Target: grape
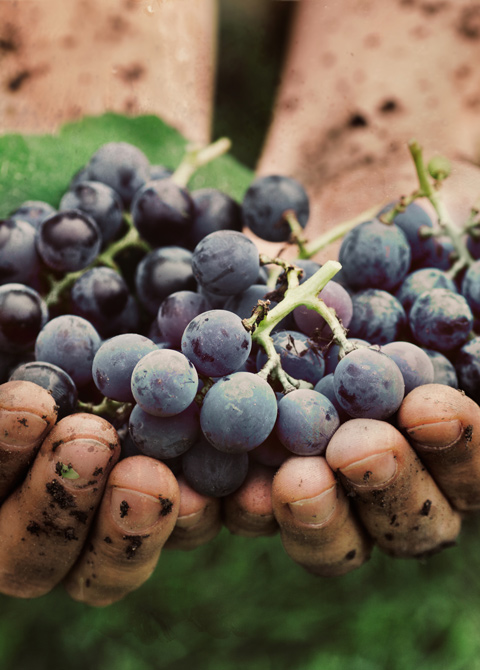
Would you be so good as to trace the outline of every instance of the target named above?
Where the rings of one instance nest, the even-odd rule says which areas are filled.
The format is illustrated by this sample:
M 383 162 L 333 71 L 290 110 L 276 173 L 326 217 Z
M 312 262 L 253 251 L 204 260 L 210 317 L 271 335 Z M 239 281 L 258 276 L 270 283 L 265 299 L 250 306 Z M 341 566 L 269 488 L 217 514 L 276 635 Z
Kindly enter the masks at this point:
M 33 346 L 40 331 L 48 321 L 48 309 L 43 299 L 35 290 L 23 284 L 12 283 L 0 286 L 0 350 L 9 353 L 17 353 L 28 349 Z
M 106 184 L 117 192 L 125 206 L 129 207 L 135 193 L 150 179 L 150 167 L 148 159 L 139 149 L 130 144 L 123 142 L 111 142 L 100 147 L 91 158 L 82 177 L 92 181 L 98 181 Z
M 480 337 L 478 336 L 463 345 L 455 357 L 454 362 L 455 369 L 458 376 L 459 387 L 463 390 L 476 402 L 480 403 Z
M 202 239 L 193 251 L 192 266 L 193 273 L 199 284 L 209 292 L 220 295 L 232 295 L 242 292 L 256 281 L 259 273 L 259 253 L 253 242 L 241 233 L 231 230 L 214 232 Z
M 332 342 L 325 355 L 325 375 L 333 373 L 339 361 L 340 346 Z M 354 344 L 358 346 L 370 346 L 370 343 L 365 340 L 358 338 L 347 338 L 347 342 Z
M 291 230 L 284 217 L 285 213 L 290 210 L 294 212 L 301 227 L 305 229 L 309 216 L 309 204 L 308 197 L 302 185 L 293 179 L 283 176 L 271 175 L 273 176 L 260 177 L 253 181 L 246 193 L 242 205 L 242 212 L 244 224 L 250 228 L 258 237 L 268 241 L 275 242 L 286 241 L 290 238 Z
M 162 165 L 150 165 L 150 180 L 164 179 L 172 176 L 173 172 L 172 170 Z
M 208 376 L 219 377 L 232 373 L 244 364 L 250 353 L 252 344 L 251 335 L 244 327 L 240 318 L 236 315 L 225 310 L 210 310 L 194 318 L 189 324 L 185 330 L 182 338 L 181 347 L 183 353 L 195 366 L 200 373 Z
M 37 233 L 37 249 L 44 262 L 52 269 L 64 272 L 73 272 L 87 267 L 96 257 L 100 251 L 101 239 L 99 228 L 93 219 L 79 210 L 70 210 L 60 212 L 44 219 L 39 226 Z
M 241 210 L 240 205 L 226 194 L 216 189 L 210 188 L 195 190 L 191 194 L 195 207 L 195 213 L 193 226 L 190 235 L 191 245 L 193 248 L 205 237 L 209 234 L 221 230 L 232 230 L 241 232 L 242 228 Z
M 266 439 L 263 443 L 249 452 L 249 457 L 255 461 L 265 466 L 277 468 L 286 460 L 291 457 L 291 452 L 280 441 L 275 431 L 273 431 Z
M 222 378 L 213 385 L 206 394 L 200 415 L 200 420 L 202 431 L 210 443 L 219 450 L 229 453 L 240 453 L 251 450 L 264 442 L 273 429 L 277 415 L 277 402 L 274 392 L 268 383 L 256 375 L 245 372 L 238 372 Z
M 242 319 L 251 317 L 253 310 L 259 300 L 265 300 L 265 296 L 270 292 L 269 288 L 263 284 L 253 284 L 241 293 L 228 297 L 224 305 L 224 309 L 233 312 Z M 273 302 L 269 305 L 271 310 L 276 303 Z
M 385 354 L 370 348 L 362 347 L 346 355 L 339 363 L 334 373 L 334 388 L 338 401 L 345 411 L 352 417 L 358 418 L 387 419 L 397 411 L 404 397 L 405 386 L 401 371 L 393 360 Z
M 61 368 L 71 376 L 78 388 L 86 384 L 92 380 L 92 363 L 95 355 L 101 344 L 101 340 L 96 330 L 87 320 L 75 315 L 62 315 L 49 321 L 40 332 L 35 343 L 35 356 L 37 360 L 49 362 Z
M 419 295 L 425 291 L 434 288 L 445 288 L 457 293 L 455 284 L 444 271 L 437 268 L 424 268 L 413 272 L 407 276 L 395 294 L 396 298 L 400 301 L 407 315 L 408 315 L 413 304 Z
M 327 374 L 321 379 L 317 383 L 314 388 L 314 391 L 327 397 L 336 409 L 340 423 L 343 423 L 351 418 L 340 404 L 335 394 L 334 381 L 334 372 Z
M 87 271 L 76 280 L 71 289 L 71 299 L 74 313 L 87 319 L 93 324 L 103 337 L 109 332 L 111 325 L 111 320 L 119 316 L 127 306 L 129 295 L 128 287 L 120 274 L 108 267 L 97 267 Z
M 131 380 L 131 390 L 136 401 L 144 411 L 157 416 L 166 417 L 178 414 L 184 410 L 192 403 L 197 392 L 198 382 L 198 375 L 192 363 L 182 354 L 174 350 L 166 349 L 156 350 L 143 357 L 134 368 Z
M 318 263 L 314 261 L 307 259 L 295 259 L 294 264 L 303 270 L 303 275 L 299 281 L 300 284 L 304 283 L 308 279 L 316 273 L 322 266 Z
M 409 317 L 411 329 L 418 343 L 422 346 L 444 352 L 451 351 L 467 342 L 473 323 L 473 315 L 464 297 L 446 289 L 436 288 L 424 292 L 416 300 L 411 309 Z
M 373 344 L 385 344 L 392 341 L 401 339 L 407 325 L 406 314 L 401 304 L 394 296 L 387 292 L 379 289 L 367 289 L 353 295 L 353 317 L 349 329 L 349 335 L 354 338 L 358 338 L 366 340 Z
M 110 187 L 100 182 L 84 181 L 77 184 L 61 198 L 59 210 L 68 210 L 77 209 L 82 211 L 95 220 L 100 231 L 103 247 L 117 236 L 121 228 L 123 220 L 123 209 L 122 202 L 118 194 Z
M 422 237 L 422 229 L 433 228 L 433 224 L 429 216 L 422 207 L 413 202 L 407 206 L 405 210 L 394 217 L 393 222 L 396 225 L 402 230 L 411 248 L 412 266 L 423 263 L 432 252 L 431 248 L 433 243 L 432 238 Z M 390 210 L 397 203 L 390 203 L 379 212 L 378 216 Z
M 221 497 L 229 495 L 239 488 L 247 476 L 249 459 L 247 453 L 224 453 L 215 448 L 202 436 L 195 445 L 185 453 L 182 459 L 183 473 L 188 484 L 196 491 L 205 496 Z
M 429 349 L 424 349 L 432 362 L 434 369 L 434 378 L 433 382 L 450 386 L 457 389 L 458 387 L 458 383 L 457 374 L 453 365 L 448 358 L 439 352 Z
M 39 274 L 40 266 L 40 260 L 36 247 L 36 232 L 34 227 L 25 221 L 9 219 L 0 221 L 0 284 L 13 283 L 29 283 L 32 278 Z
M 432 362 L 426 353 L 421 348 L 410 342 L 396 341 L 382 346 L 381 351 L 393 359 L 398 366 L 403 376 L 405 385 L 405 395 L 418 386 L 434 382 L 434 368 Z
M 154 247 L 158 247 L 178 244 L 188 237 L 192 228 L 195 208 L 192 200 L 186 189 L 180 187 L 170 179 L 162 179 L 147 182 L 136 194 L 132 202 L 131 209 L 133 221 L 142 238 Z
M 200 294 L 190 291 L 178 291 L 167 297 L 162 303 L 158 311 L 157 320 L 158 326 L 163 337 L 170 342 L 173 348 L 180 348 L 183 334 L 186 328 L 193 318 L 194 318 L 211 308 L 206 298 Z
M 308 340 L 307 336 L 302 333 L 294 331 L 280 331 L 272 334 L 273 343 L 276 351 L 280 356 L 282 368 L 290 375 L 295 378 L 304 380 L 312 384 L 316 384 L 323 375 L 325 370 L 325 363 L 322 355 L 314 344 Z M 267 361 L 267 356 L 263 351 L 259 351 L 257 358 L 257 369 L 261 370 Z
M 92 373 L 94 383 L 104 396 L 121 402 L 133 402 L 134 398 L 131 389 L 131 379 L 133 371 L 138 362 L 150 352 L 157 351 L 157 347 L 153 341 L 139 334 L 129 333 L 116 336 L 103 343 L 98 350 L 93 360 Z
M 43 219 L 55 213 L 56 211 L 50 204 L 42 201 L 26 201 L 11 214 L 10 214 L 9 218 L 13 220 L 18 220 L 25 221 L 31 224 L 34 228 L 38 228 Z
M 468 268 L 463 278 L 461 286 L 461 292 L 467 301 L 475 317 L 480 316 L 480 259 L 471 264 Z
M 326 306 L 334 310 L 337 317 L 345 328 L 348 328 L 353 315 L 353 306 L 351 297 L 345 289 L 339 284 L 334 281 L 329 281 L 327 285 L 319 292 L 318 297 L 324 302 Z M 296 325 L 302 332 L 309 336 L 316 335 L 316 338 L 329 341 L 333 335 L 331 329 L 323 318 L 318 312 L 303 305 L 294 309 L 293 313 Z
M 355 289 L 376 288 L 386 290 L 395 289 L 403 280 L 409 270 L 411 259 L 410 246 L 402 230 L 394 224 L 388 225 L 382 223 L 377 219 L 362 223 L 351 230 L 345 237 L 342 242 L 339 253 L 339 260 L 342 265 L 343 272 L 350 286 Z
M 289 393 L 281 399 L 278 405 L 278 416 L 275 430 L 282 444 L 295 454 L 307 456 L 312 455 L 323 455 L 330 439 L 339 426 L 340 422 L 336 409 L 327 397 L 313 390 L 299 389 Z
M 167 417 L 154 416 L 142 410 L 138 404 L 134 407 L 129 420 L 129 429 L 132 440 L 141 453 L 160 460 L 174 458 L 184 453 L 196 443 L 200 432 L 199 410 L 195 402 L 183 411 L 173 416 Z
M 137 267 L 135 278 L 137 294 L 141 303 L 150 314 L 156 316 L 161 303 L 172 293 L 184 290 L 195 291 L 196 284 L 191 265 L 192 255 L 190 251 L 180 247 L 172 246 L 157 249 L 147 254 Z
M 78 394 L 76 386 L 70 375 L 59 367 L 50 363 L 39 361 L 34 361 L 19 365 L 12 372 L 8 381 L 29 381 L 42 387 L 51 393 L 58 408 L 58 420 L 74 412 L 77 406 Z

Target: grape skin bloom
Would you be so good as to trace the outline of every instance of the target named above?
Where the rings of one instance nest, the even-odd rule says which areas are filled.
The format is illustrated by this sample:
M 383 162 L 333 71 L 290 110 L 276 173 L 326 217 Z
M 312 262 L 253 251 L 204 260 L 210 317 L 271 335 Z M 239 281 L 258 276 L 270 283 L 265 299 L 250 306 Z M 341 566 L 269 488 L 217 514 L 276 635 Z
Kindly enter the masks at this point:
M 138 362 L 133 371 L 131 385 L 132 393 L 136 402 L 146 412 L 155 416 L 166 417 L 178 414 L 187 408 L 194 400 L 198 386 L 198 375 L 192 363 L 182 353 L 168 349 L 161 349 L 149 353 Z
M 200 422 L 203 433 L 212 445 L 221 451 L 229 453 L 240 453 L 251 450 L 264 442 L 274 428 L 277 415 L 277 402 L 275 394 L 270 386 L 266 381 L 254 374 L 246 372 L 238 372 L 231 375 L 224 377 L 214 384 L 206 394 L 200 415 Z

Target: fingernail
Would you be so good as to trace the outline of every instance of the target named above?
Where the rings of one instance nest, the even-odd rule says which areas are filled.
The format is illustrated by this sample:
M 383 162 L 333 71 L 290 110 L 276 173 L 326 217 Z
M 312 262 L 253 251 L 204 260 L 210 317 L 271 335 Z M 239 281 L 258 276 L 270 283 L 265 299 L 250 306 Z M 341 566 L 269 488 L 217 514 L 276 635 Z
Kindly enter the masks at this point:
M 166 516 L 166 511 L 169 505 L 165 505 L 166 500 L 157 498 L 151 495 L 119 487 L 113 487 L 111 493 L 111 511 L 117 525 L 125 532 L 143 532 L 155 524 L 161 516 Z
M 457 442 L 463 433 L 463 428 L 462 423 L 457 419 L 449 421 L 425 424 L 411 428 L 406 431 L 411 440 L 422 447 L 443 448 L 451 446 Z
M 84 488 L 96 485 L 102 478 L 114 452 L 109 446 L 104 443 L 91 438 L 83 438 L 61 443 L 55 450 L 55 442 L 53 446 L 53 467 L 56 473 L 62 480 L 63 484 L 76 488 Z
M 13 446 L 18 448 L 35 446 L 43 437 L 49 427 L 48 422 L 36 415 L 29 412 L 0 409 L 0 419 L 2 427 L 0 434 L 0 444 L 10 447 Z
M 333 485 L 331 488 L 312 498 L 304 499 L 289 503 L 289 507 L 295 519 L 300 522 L 311 525 L 320 525 L 327 521 L 332 515 L 335 509 L 337 502 L 337 494 L 336 485 Z
M 362 486 L 374 487 L 388 483 L 396 475 L 397 465 L 396 460 L 392 451 L 385 452 L 373 455 L 340 469 L 343 475 L 354 484 Z

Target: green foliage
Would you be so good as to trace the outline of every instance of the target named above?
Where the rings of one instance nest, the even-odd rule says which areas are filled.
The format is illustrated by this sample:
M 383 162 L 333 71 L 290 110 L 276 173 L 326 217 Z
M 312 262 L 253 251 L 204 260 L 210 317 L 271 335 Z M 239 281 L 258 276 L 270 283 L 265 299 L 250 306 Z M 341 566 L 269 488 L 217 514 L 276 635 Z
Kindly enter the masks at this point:
M 71 670 L 236 670 L 243 667 L 252 670 L 385 670 L 480 670 L 480 579 L 478 569 L 480 524 L 475 518 L 466 523 L 458 546 L 423 562 L 389 559 L 376 550 L 370 562 L 354 573 L 333 580 L 313 577 L 291 562 L 284 553 L 279 536 L 252 540 L 231 536 L 225 529 L 213 542 L 190 553 L 164 551 L 154 576 L 140 589 L 118 604 L 104 609 L 93 609 L 69 600 L 60 586 L 50 594 L 37 600 L 26 601 L 0 596 L 0 661 L 2 670 L 53 670 L 64 668 Z M 155 117 L 127 118 L 109 114 L 67 125 L 58 136 L 24 137 L 13 135 L 0 138 L 0 206 L 3 216 L 26 199 L 44 199 L 56 206 L 71 177 L 103 142 L 115 140 L 129 141 L 143 149 L 151 161 L 175 167 L 183 154 L 184 140 Z M 194 179 L 194 187 L 218 185 L 240 200 L 253 175 L 227 156 L 201 170 Z

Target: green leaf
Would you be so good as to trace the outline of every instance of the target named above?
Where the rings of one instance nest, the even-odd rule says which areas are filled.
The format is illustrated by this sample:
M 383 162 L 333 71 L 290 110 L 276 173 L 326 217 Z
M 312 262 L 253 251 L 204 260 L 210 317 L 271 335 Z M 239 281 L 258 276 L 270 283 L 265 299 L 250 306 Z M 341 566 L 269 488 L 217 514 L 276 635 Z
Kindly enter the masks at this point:
M 132 118 L 108 112 L 100 117 L 89 117 L 66 125 L 55 135 L 22 136 L 17 134 L 0 136 L 0 217 L 4 218 L 26 200 L 43 200 L 56 207 L 66 190 L 72 177 L 102 144 L 113 141 L 124 141 L 134 144 L 146 154 L 152 164 L 163 164 L 173 169 L 177 167 L 188 143 L 179 133 L 155 116 L 144 116 Z M 229 156 L 224 156 L 197 171 L 189 186 L 193 189 L 212 187 L 221 189 L 237 200 L 241 200 L 253 177 L 252 173 Z

